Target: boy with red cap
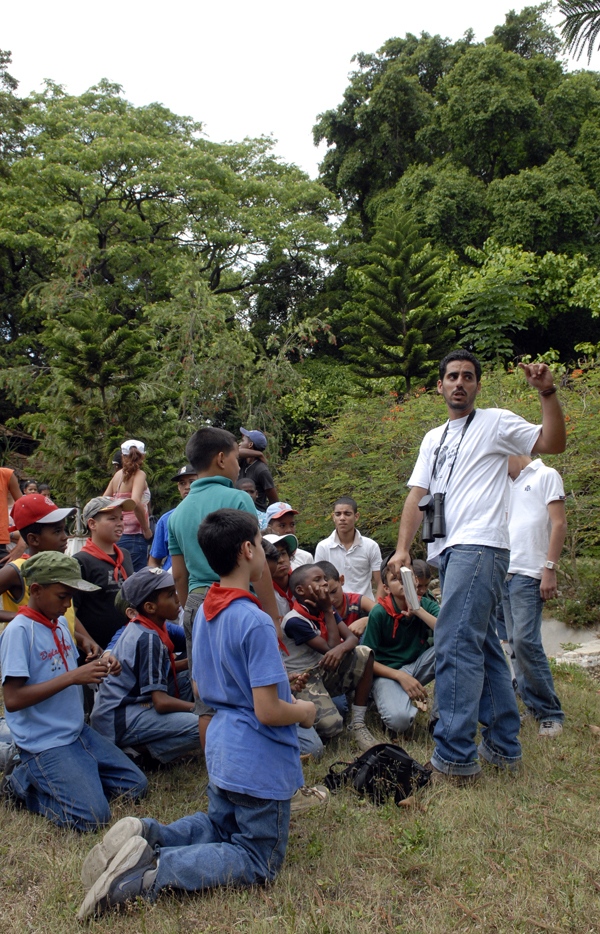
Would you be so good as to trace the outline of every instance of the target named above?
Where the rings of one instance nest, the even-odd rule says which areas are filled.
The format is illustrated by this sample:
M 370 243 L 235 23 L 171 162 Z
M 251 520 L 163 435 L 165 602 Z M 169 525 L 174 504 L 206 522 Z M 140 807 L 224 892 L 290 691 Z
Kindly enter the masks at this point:
M 100 684 L 110 668 L 108 659 L 96 659 L 77 667 L 77 652 L 64 615 L 75 593 L 96 591 L 95 585 L 82 580 L 79 564 L 72 558 L 55 551 L 40 553 L 23 563 L 22 573 L 29 587 L 29 600 L 2 634 L 0 642 L 0 661 L 7 723 L 18 749 L 8 765 L 1 787 L 3 793 L 60 826 L 70 826 L 80 831 L 94 830 L 111 819 L 108 798 L 124 795 L 134 799 L 145 793 L 147 783 L 143 774 L 122 752 L 84 723 L 82 684 Z
M 266 512 L 268 532 L 278 536 L 295 535 L 297 510 L 293 509 L 291 505 L 282 501 L 273 503 L 268 507 Z M 293 571 L 302 565 L 314 563 L 312 555 L 308 552 L 297 547 L 291 557 L 291 570 Z
M 21 571 L 22 564 L 31 557 L 43 552 L 55 552 L 64 553 L 68 542 L 65 526 L 66 519 L 76 511 L 74 507 L 66 508 L 58 508 L 49 497 L 38 494 L 30 494 L 17 499 L 11 512 L 12 523 L 20 533 L 25 545 L 25 554 L 8 562 L 0 571 L 0 591 L 3 607 L 0 613 L 0 622 L 10 622 L 28 602 L 29 593 Z M 71 605 L 66 611 L 65 615 L 70 630 L 81 650 L 87 654 L 88 660 L 95 655 L 100 654 L 101 650 L 75 615 Z

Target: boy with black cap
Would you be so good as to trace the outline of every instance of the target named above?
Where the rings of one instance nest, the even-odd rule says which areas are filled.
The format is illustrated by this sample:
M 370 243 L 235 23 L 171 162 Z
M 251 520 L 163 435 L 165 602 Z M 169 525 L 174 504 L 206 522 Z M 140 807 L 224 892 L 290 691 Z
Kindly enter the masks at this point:
M 124 499 L 117 503 L 109 496 L 100 496 L 90 500 L 83 508 L 82 519 L 91 536 L 83 548 L 74 556 L 80 565 L 83 579 L 95 584 L 97 589 L 93 597 L 79 591 L 75 598 L 76 612 L 90 634 L 102 648 L 106 648 L 114 635 L 127 622 L 127 618 L 115 605 L 115 598 L 123 583 L 133 572 L 133 565 L 128 550 L 118 548 L 117 543 L 123 535 L 123 509 L 132 510 L 134 500 Z
M 162 515 L 157 523 L 148 562 L 149 567 L 161 567 L 166 571 L 170 570 L 172 563 L 168 548 L 168 518 L 174 511 L 175 507 Z M 197 479 L 197 471 L 189 464 L 180 468 L 175 476 L 170 479 L 173 483 L 175 480 L 182 500 L 188 496 L 192 482 Z
M 263 453 L 267 446 L 267 437 L 259 430 L 248 430 L 242 427 L 240 431 L 243 437 L 239 447 L 240 469 L 238 480 L 249 478 L 254 481 L 257 491 L 257 497 L 255 501 L 257 510 L 264 513 L 269 504 L 277 501 L 278 496 L 274 481 Z
M 154 759 L 166 763 L 181 755 L 200 748 L 198 716 L 193 714 L 194 698 L 187 672 L 176 672 L 173 644 L 166 629 L 165 621 L 178 617 L 179 603 L 172 574 L 159 568 L 144 568 L 126 579 L 121 590 L 122 598 L 138 610 L 114 646 L 114 654 L 122 667 L 119 678 L 109 675 L 99 688 L 91 718 L 92 727 L 121 747 L 146 748 Z
M 98 587 L 83 580 L 78 562 L 57 552 L 43 552 L 24 562 L 22 572 L 30 591 L 28 606 L 23 608 L 3 633 L 0 642 L 0 660 L 7 723 L 20 752 L 10 762 L 2 784 L 2 792 L 23 802 L 29 810 L 47 817 L 60 826 L 70 826 L 81 831 L 93 830 L 111 820 L 108 798 L 124 795 L 135 799 L 145 792 L 147 785 L 144 775 L 122 752 L 84 723 L 82 684 L 100 684 L 109 671 L 109 660 L 99 658 L 77 668 L 77 651 L 64 616 L 74 594 L 95 592 Z

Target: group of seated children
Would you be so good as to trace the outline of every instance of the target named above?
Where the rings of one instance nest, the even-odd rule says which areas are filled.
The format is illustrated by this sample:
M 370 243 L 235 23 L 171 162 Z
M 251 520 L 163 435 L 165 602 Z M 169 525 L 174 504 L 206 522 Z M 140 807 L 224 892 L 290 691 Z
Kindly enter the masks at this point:
M 175 476 L 194 476 L 167 522 L 172 571 L 153 565 L 134 573 L 128 553 L 117 546 L 123 532 L 122 512 L 130 504 L 96 496 L 82 511 L 91 538 L 74 559 L 66 556 L 65 510 L 58 510 L 46 497 L 30 496 L 12 516 L 27 545 L 27 557 L 0 570 L 0 588 L 14 600 L 0 644 L 0 662 L 7 720 L 16 748 L 2 783 L 6 795 L 56 822 L 85 832 L 110 820 L 109 798 L 118 795 L 134 800 L 144 795 L 148 782 L 136 764 L 149 758 L 164 763 L 204 747 L 210 782 L 208 814 L 198 813 L 165 827 L 154 820 L 129 817 L 118 822 L 88 857 L 81 877 L 89 891 L 80 911 L 80 919 L 137 896 L 153 900 L 162 888 L 196 891 L 222 884 L 250 884 L 274 878 L 284 857 L 290 813 L 326 801 L 325 788 L 304 788 L 299 754 L 321 754 L 324 742 L 343 732 L 346 694 L 354 693 L 348 732 L 363 752 L 378 742 L 364 722 L 370 696 L 389 730 L 402 733 L 410 727 L 434 673 L 433 632 L 439 605 L 427 594 L 428 566 L 414 567 L 421 603 L 410 607 L 401 582 L 382 561 L 373 575 L 373 547 L 354 527 L 358 512 L 354 501 L 344 496 L 333 511 L 337 537 L 329 537 L 329 559 L 316 562 L 298 546 L 295 530 L 296 510 L 283 501 L 266 507 L 266 532 L 260 533 L 251 496 L 236 487 L 238 445 L 228 432 L 210 428 L 197 431 L 185 448 L 190 463 Z M 89 726 L 84 721 L 83 686 L 91 693 Z M 185 632 L 178 624 L 181 597 Z M 372 599 L 371 574 L 375 580 L 377 600 Z M 65 619 L 73 600 L 77 614 Z M 347 578 L 360 586 L 345 589 Z

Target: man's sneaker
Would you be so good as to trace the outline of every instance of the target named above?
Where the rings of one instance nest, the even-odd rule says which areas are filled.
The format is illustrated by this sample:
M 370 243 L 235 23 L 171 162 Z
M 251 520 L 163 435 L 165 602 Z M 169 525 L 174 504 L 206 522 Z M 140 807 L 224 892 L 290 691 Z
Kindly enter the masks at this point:
M 431 761 L 427 761 L 424 766 L 430 773 L 430 779 L 431 783 L 447 783 L 459 787 L 471 785 L 475 783 L 479 780 L 481 772 L 467 775 L 457 774 L 450 774 L 444 773 L 433 765 Z
M 553 738 L 557 737 L 563 730 L 563 726 L 560 721 L 552 720 L 542 720 L 540 724 L 537 736 Z
M 357 743 L 361 752 L 367 752 L 369 749 L 378 744 L 378 740 L 372 735 L 364 723 L 355 726 L 351 726 L 350 730 L 353 737 Z
M 147 897 L 156 878 L 158 867 L 156 855 L 145 839 L 139 836 L 134 836 L 126 842 L 104 873 L 97 879 L 87 894 L 78 912 L 78 919 L 82 921 L 91 916 L 100 914 L 107 909 L 134 900 L 139 897 Z
M 114 858 L 119 852 L 127 841 L 136 836 L 145 837 L 144 826 L 140 819 L 132 816 L 128 816 L 120 820 L 106 833 L 102 842 L 93 847 L 84 861 L 81 872 L 81 880 L 87 892 L 96 881 L 107 869 Z
M 297 790 L 291 799 L 291 816 L 295 816 L 303 812 L 318 806 L 322 806 L 326 804 L 329 797 L 329 791 L 324 785 L 312 786 L 314 787 L 303 786 Z

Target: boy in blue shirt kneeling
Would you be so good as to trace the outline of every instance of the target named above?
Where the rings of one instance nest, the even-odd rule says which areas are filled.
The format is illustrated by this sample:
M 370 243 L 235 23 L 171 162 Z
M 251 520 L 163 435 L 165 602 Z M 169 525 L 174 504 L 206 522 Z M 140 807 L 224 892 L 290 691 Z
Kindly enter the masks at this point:
M 80 831 L 94 830 L 111 819 L 108 798 L 124 795 L 133 799 L 145 794 L 147 779 L 121 750 L 84 723 L 82 684 L 101 684 L 111 666 L 118 671 L 118 662 L 112 656 L 97 658 L 77 668 L 78 653 L 64 615 L 69 607 L 74 593 L 97 591 L 98 587 L 82 579 L 79 563 L 73 558 L 54 551 L 38 553 L 22 565 L 21 571 L 29 589 L 28 607 L 22 607 L 2 635 L 0 651 L 6 720 L 20 753 L 20 761 L 13 759 L 9 766 L 11 770 L 3 780 L 3 791 L 24 804 L 30 810 L 48 818 L 60 826 L 70 826 Z
M 215 709 L 206 737 L 209 808 L 165 826 L 153 819 L 123 818 L 88 855 L 82 870 L 82 881 L 90 888 L 78 914 L 80 921 L 109 907 L 140 897 L 152 901 L 162 889 L 198 891 L 222 885 L 253 885 L 274 879 L 283 863 L 289 832 L 290 800 L 303 783 L 296 724 L 310 729 L 316 712 L 313 702 L 292 699 L 289 681 L 281 660 L 274 623 L 250 592 L 250 582 L 261 579 L 265 561 L 257 519 L 250 514 L 236 509 L 221 509 L 206 516 L 198 531 L 199 545 L 221 582 L 212 585 L 197 615 L 193 632 L 193 668 L 202 672 L 201 699 Z

